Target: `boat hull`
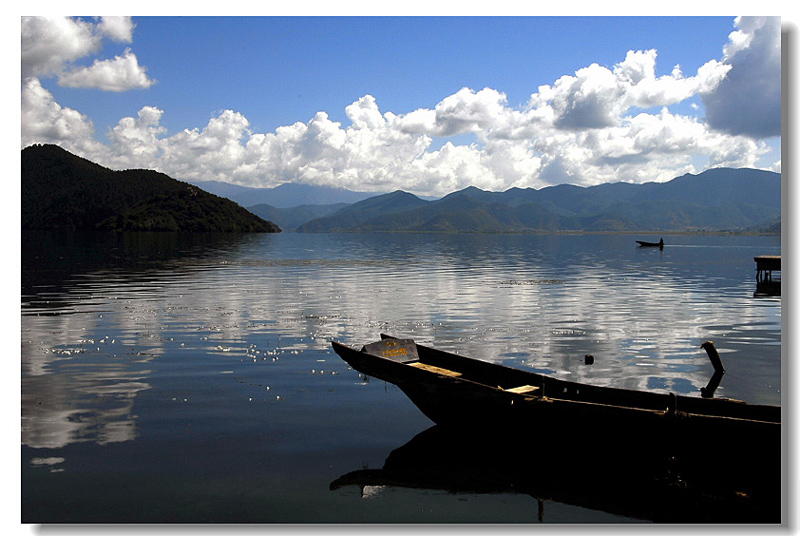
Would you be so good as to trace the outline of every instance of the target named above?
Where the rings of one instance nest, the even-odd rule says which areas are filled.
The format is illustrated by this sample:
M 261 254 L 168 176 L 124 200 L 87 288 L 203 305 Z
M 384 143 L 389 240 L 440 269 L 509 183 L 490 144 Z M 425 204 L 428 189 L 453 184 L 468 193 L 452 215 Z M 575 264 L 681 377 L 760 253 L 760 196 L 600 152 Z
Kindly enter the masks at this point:
M 415 344 L 418 355 L 386 358 L 371 350 L 362 352 L 333 341 L 333 348 L 351 367 L 361 373 L 397 385 L 431 421 L 447 429 L 463 431 L 517 445 L 533 444 L 544 445 L 573 457 L 588 455 L 599 461 L 619 459 L 620 451 L 643 467 L 664 467 L 671 464 L 678 479 L 693 485 L 732 490 L 743 497 L 758 497 L 759 504 L 778 504 L 780 500 L 780 481 L 782 458 L 781 407 L 752 405 L 725 399 L 708 399 L 594 386 L 565 381 L 539 374 L 473 359 Z
M 536 373 L 515 369 L 417 345 L 419 357 L 407 362 L 388 359 L 334 342 L 332 347 L 352 368 L 364 374 L 397 385 L 425 415 L 438 424 L 474 423 L 486 420 L 516 420 L 530 418 L 542 423 L 563 423 L 565 418 L 591 427 L 601 420 L 604 427 L 617 421 L 639 425 L 652 423 L 658 426 L 683 427 L 702 435 L 730 430 L 752 433 L 773 433 L 780 430 L 780 408 L 773 406 L 756 406 L 725 399 L 709 399 L 595 386 L 560 380 Z

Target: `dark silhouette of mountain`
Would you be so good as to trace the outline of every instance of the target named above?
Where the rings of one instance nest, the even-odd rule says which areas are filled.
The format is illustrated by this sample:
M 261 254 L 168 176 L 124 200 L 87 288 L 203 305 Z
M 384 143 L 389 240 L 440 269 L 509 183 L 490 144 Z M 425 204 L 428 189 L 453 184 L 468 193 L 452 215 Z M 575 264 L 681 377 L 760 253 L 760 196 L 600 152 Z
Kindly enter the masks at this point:
M 156 171 L 139 169 L 120 171 L 114 171 L 77 156 L 55 145 L 33 145 L 22 150 L 21 205 L 22 229 L 63 230 L 170 231 L 223 232 L 281 232 L 276 225 L 262 219 L 229 200 L 208 193 L 195 186 L 176 180 Z
M 408 193 L 396 192 L 353 204 L 334 214 L 303 224 L 296 230 L 306 232 L 353 231 L 398 232 L 613 232 L 658 231 L 662 232 L 709 231 L 773 232 L 780 229 L 779 221 L 781 215 L 780 174 L 761 170 L 720 168 L 694 175 L 688 174 L 664 183 L 627 184 L 613 183 L 589 187 L 561 185 L 539 189 L 512 188 L 504 192 L 489 192 L 473 187 L 452 193 L 438 201 L 424 201 Z
M 332 187 L 290 183 L 283 184 L 273 188 L 256 188 L 240 186 L 216 181 L 194 181 L 195 185 L 210 193 L 227 198 L 245 207 L 251 207 L 257 205 L 269 205 L 276 208 L 291 208 L 303 205 L 330 205 L 343 203 L 350 204 L 381 194 L 364 192 L 356 192 L 345 189 Z

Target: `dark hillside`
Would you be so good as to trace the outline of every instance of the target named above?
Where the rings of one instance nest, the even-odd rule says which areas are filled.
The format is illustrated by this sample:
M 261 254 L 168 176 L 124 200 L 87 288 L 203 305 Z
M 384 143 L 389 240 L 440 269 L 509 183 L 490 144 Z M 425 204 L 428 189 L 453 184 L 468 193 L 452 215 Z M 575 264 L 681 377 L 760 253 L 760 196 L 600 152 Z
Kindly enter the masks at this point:
M 33 145 L 22 150 L 21 205 L 22 229 L 75 230 L 197 231 L 204 232 L 280 232 L 277 226 L 256 216 L 230 201 L 205 192 L 196 187 L 151 170 L 135 170 L 113 171 L 70 153 L 56 145 Z

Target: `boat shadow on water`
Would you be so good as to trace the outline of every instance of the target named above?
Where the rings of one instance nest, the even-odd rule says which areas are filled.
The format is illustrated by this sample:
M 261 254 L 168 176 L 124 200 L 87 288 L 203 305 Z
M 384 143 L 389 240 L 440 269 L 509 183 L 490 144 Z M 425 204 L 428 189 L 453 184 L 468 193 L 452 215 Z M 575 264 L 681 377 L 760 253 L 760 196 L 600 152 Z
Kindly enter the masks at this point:
M 358 372 L 396 384 L 436 425 L 390 453 L 382 469 L 353 471 L 332 482 L 331 490 L 347 485 L 393 486 L 475 493 L 524 493 L 540 500 L 540 518 L 545 499 L 636 519 L 667 523 L 781 523 L 781 440 L 780 407 L 749 405 L 739 401 L 713 398 L 713 392 L 724 370 L 712 343 L 704 344 L 718 372 L 699 398 L 616 389 L 574 383 L 436 350 L 405 339 L 383 338 L 358 350 L 333 342 L 334 350 Z
M 780 522 L 780 482 L 759 482 L 740 478 L 742 474 L 735 465 L 714 465 L 700 472 L 663 449 L 637 445 L 597 445 L 590 436 L 579 442 L 556 440 L 523 430 L 467 430 L 463 428 L 434 425 L 390 453 L 381 469 L 359 469 L 342 475 L 329 485 L 332 491 L 348 486 L 359 486 L 363 496 L 373 487 L 393 487 L 443 491 L 455 494 L 527 494 L 538 502 L 538 521 L 547 523 L 546 502 L 551 501 L 596 510 L 637 520 L 661 523 L 776 523 Z

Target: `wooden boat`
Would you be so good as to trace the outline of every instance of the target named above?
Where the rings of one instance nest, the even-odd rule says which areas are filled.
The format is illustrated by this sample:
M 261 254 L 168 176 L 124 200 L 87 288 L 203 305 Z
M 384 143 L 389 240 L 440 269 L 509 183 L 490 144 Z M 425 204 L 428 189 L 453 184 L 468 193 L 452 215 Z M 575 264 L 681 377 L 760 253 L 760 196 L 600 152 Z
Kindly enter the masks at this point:
M 546 446 L 551 454 L 537 459 L 546 462 L 555 453 L 572 460 L 587 456 L 601 464 L 610 463 L 613 474 L 621 465 L 620 452 L 634 468 L 665 467 L 669 460 L 671 477 L 701 489 L 713 482 L 713 489 L 735 490 L 734 497 L 757 497 L 758 505 L 779 504 L 782 451 L 780 406 L 754 405 L 732 399 L 686 396 L 597 386 L 567 381 L 540 374 L 466 357 L 417 344 L 411 339 L 398 339 L 382 334 L 382 340 L 365 345 L 359 350 L 333 341 L 333 350 L 357 372 L 397 385 L 431 421 L 452 430 L 465 430 L 473 437 L 491 438 L 507 448 L 512 445 L 530 450 L 529 455 L 536 457 L 534 446 Z M 717 383 L 724 371 L 712 343 L 703 345 L 712 359 Z
M 659 242 L 655 242 L 641 241 L 637 240 L 636 242 L 638 243 L 640 247 L 657 247 L 663 249 L 664 245 L 664 242 L 662 237 Z
M 336 353 L 356 371 L 397 385 L 425 415 L 437 424 L 452 425 L 509 424 L 539 430 L 558 430 L 562 434 L 592 434 L 630 436 L 638 441 L 651 437 L 680 447 L 699 443 L 748 445 L 753 452 L 766 447 L 775 455 L 780 452 L 781 406 L 753 405 L 730 399 L 706 398 L 596 386 L 567 381 L 532 372 L 474 359 L 416 344 L 412 339 L 396 339 L 382 334 L 383 339 L 357 350 L 334 341 L 332 345 Z

